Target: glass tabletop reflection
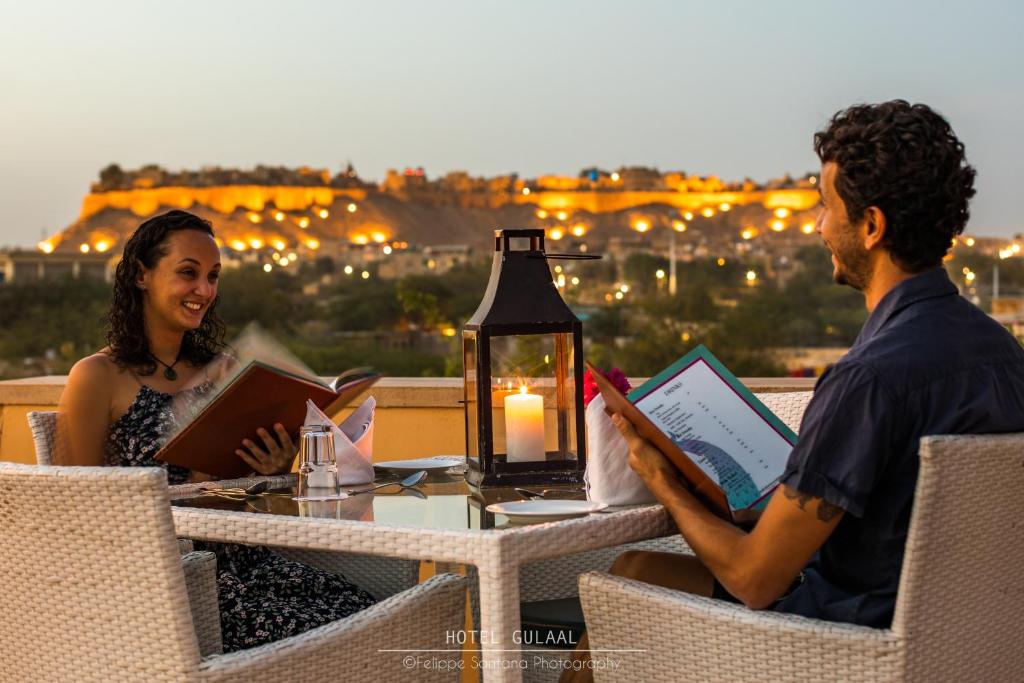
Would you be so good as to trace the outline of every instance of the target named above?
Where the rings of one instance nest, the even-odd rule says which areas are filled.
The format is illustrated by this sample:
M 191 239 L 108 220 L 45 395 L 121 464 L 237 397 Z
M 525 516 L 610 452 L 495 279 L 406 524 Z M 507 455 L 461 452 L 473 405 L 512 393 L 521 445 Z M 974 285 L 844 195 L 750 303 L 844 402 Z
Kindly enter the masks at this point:
M 172 505 L 179 507 L 315 518 L 347 520 L 377 524 L 455 530 L 478 529 L 499 529 L 509 525 L 505 515 L 488 513 L 485 508 L 493 503 L 523 500 L 523 496 L 512 487 L 475 488 L 467 484 L 462 474 L 430 473 L 425 481 L 412 489 L 400 490 L 390 487 L 377 491 L 351 494 L 340 500 L 318 501 L 294 501 L 294 486 L 272 490 L 258 495 L 230 498 L 209 491 L 193 494 L 173 500 Z M 534 491 L 547 490 L 548 496 L 563 499 L 586 499 L 581 485 L 546 485 L 523 487 Z M 379 475 L 373 484 L 342 486 L 345 491 L 367 489 L 374 485 L 396 480 L 394 476 Z

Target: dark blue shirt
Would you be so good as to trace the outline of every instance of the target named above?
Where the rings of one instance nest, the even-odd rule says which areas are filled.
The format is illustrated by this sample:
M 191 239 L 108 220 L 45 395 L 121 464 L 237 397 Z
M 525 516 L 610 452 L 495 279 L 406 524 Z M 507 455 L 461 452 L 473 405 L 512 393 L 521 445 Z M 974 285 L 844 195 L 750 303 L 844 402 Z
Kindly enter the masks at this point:
M 918 441 L 924 435 L 1014 432 L 1024 431 L 1024 351 L 1015 338 L 990 317 L 960 296 L 942 267 L 905 280 L 885 295 L 871 314 L 848 353 L 820 377 L 802 421 L 798 442 L 791 454 L 781 482 L 795 490 L 819 497 L 847 512 L 804 573 L 806 579 L 775 609 L 827 620 L 882 627 L 891 625 L 919 466 Z

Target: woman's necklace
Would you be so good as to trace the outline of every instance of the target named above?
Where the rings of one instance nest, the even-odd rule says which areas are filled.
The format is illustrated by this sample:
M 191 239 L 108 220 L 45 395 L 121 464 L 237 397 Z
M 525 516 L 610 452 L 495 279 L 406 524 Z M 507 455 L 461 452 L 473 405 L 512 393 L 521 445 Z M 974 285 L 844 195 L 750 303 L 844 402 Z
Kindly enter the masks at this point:
M 173 367 L 180 361 L 180 356 L 176 358 L 174 362 L 169 365 L 164 362 L 151 353 L 150 356 L 153 360 L 164 366 L 163 376 L 169 381 L 177 381 L 178 376 Z

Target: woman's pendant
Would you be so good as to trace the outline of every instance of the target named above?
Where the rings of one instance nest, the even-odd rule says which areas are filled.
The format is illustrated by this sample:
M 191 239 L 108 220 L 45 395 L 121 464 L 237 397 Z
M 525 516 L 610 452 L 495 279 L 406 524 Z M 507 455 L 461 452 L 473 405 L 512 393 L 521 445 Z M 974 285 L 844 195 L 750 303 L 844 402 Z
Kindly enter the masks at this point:
M 171 367 L 166 367 L 163 373 L 164 377 L 168 380 L 173 382 L 177 380 L 178 376 L 174 369 Z

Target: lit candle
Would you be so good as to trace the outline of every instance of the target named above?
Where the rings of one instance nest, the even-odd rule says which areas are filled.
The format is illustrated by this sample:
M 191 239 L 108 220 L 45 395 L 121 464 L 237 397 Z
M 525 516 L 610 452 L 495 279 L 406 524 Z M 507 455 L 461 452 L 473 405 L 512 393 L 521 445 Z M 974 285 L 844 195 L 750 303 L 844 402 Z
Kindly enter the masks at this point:
M 545 460 L 544 417 L 543 397 L 539 395 L 528 393 L 525 385 L 520 387 L 520 393 L 506 396 L 504 402 L 507 451 L 507 462 L 513 462 Z

